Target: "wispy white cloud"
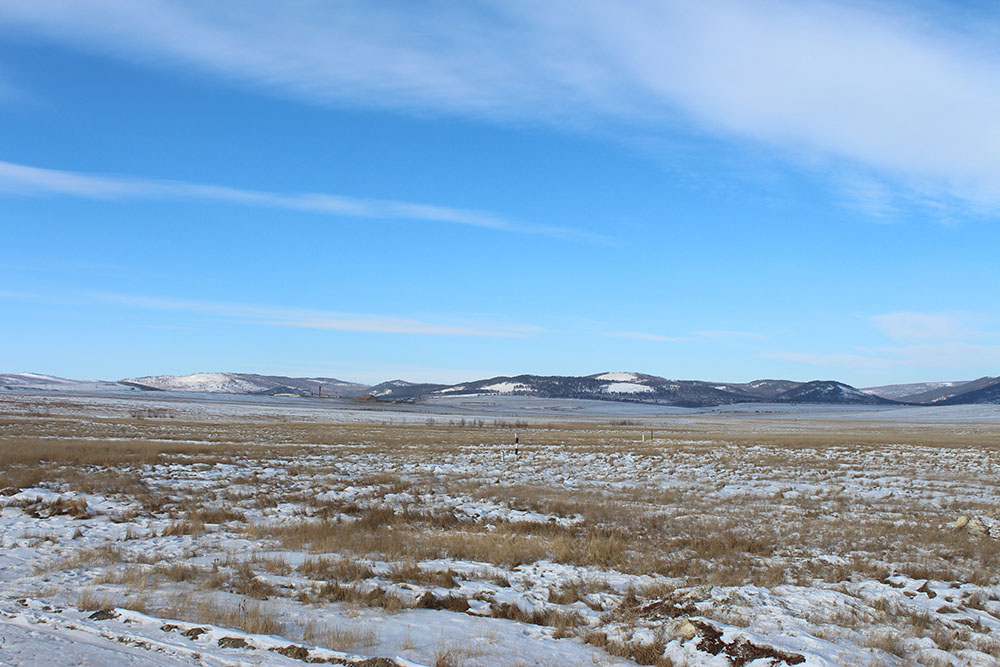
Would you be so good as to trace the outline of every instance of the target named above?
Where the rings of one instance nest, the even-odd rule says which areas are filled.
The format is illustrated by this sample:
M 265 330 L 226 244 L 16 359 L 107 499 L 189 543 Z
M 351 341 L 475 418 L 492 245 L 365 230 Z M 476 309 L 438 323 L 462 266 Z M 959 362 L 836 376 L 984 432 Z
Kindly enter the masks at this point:
M 903 368 L 917 368 L 958 373 L 973 372 L 988 373 L 990 367 L 1000 364 L 1000 332 L 988 330 L 990 318 L 984 314 L 969 312 L 906 312 L 900 311 L 871 316 L 867 319 L 877 330 L 898 344 L 851 348 L 849 352 L 817 352 L 775 351 L 762 354 L 763 358 L 779 359 L 809 365 L 869 372 Z
M 807 365 L 867 371 L 884 370 L 902 365 L 901 360 L 887 357 L 880 357 L 849 353 L 806 353 L 790 351 L 775 351 L 761 354 L 761 358 L 783 360 Z
M 371 362 L 361 359 L 347 357 L 333 359 L 327 358 L 319 362 L 281 364 L 270 369 L 255 371 L 292 376 L 332 376 L 357 382 L 376 384 L 391 379 L 403 379 L 408 381 L 453 384 L 469 381 L 470 378 L 489 378 L 505 374 L 503 369 L 472 367 L 455 368 L 451 367 L 438 367 L 402 362 Z
M 899 365 L 917 367 L 952 369 L 965 369 L 984 374 L 994 374 L 993 370 L 1000 364 L 1000 344 L 981 344 L 953 341 L 909 345 L 892 348 L 877 348 L 878 351 L 899 357 Z
M 5 77 L 3 72 L 0 70 L 0 102 L 7 101 L 20 101 L 26 99 L 26 95 L 24 91 L 13 83 L 9 78 Z
M 956 342 L 938 342 L 925 344 L 874 348 L 863 353 L 805 353 L 790 351 L 778 351 L 761 354 L 762 358 L 784 360 L 806 365 L 869 372 L 906 368 L 958 374 L 987 374 L 1000 363 L 1000 345 Z
M 833 177 L 833 185 L 839 192 L 844 203 L 853 208 L 862 212 L 873 219 L 881 221 L 890 221 L 897 218 L 903 209 L 904 198 L 899 195 L 895 189 L 891 187 L 882 180 L 858 173 L 851 173 L 839 174 Z
M 343 313 L 322 310 L 266 305 L 232 303 L 140 296 L 111 293 L 88 292 L 81 296 L 85 299 L 94 302 L 141 309 L 179 312 L 247 322 L 262 325 L 353 332 L 445 336 L 519 338 L 544 333 L 545 329 L 535 326 L 490 323 L 436 322 L 386 315 Z
M 659 342 L 689 342 L 693 339 L 682 337 L 670 337 L 652 333 L 642 332 L 626 332 L 608 332 L 603 335 L 608 337 L 621 338 Z
M 135 325 L 139 328 L 155 330 L 176 331 L 197 331 L 196 327 L 181 326 L 162 324 L 143 324 L 141 325 Z
M 636 123 L 670 133 L 682 121 L 712 134 L 766 145 L 807 160 L 831 158 L 887 180 L 893 189 L 930 202 L 953 202 L 996 208 L 1000 203 L 1000 62 L 995 14 L 976 15 L 926 3 L 767 0 L 697 3 L 675 0 L 610 3 L 599 0 L 375 4 L 361 0 L 339 2 L 243 0 L 239 2 L 92 0 L 37 0 L 2 4 L 0 29 L 27 32 L 157 66 L 168 64 L 210 72 L 246 85 L 323 104 L 372 106 L 565 124 Z M 886 211 L 886 193 L 861 189 L 857 195 Z
M 383 333 L 397 333 L 427 335 L 503 337 L 524 337 L 524 333 L 518 330 L 504 331 L 461 326 L 455 326 L 436 324 L 415 320 L 386 317 L 351 316 L 347 317 L 308 320 L 274 321 L 266 321 L 262 323 L 278 326 L 326 330 L 356 332 Z
M 982 321 L 983 317 L 970 313 L 934 313 L 912 312 L 891 312 L 870 317 L 877 329 L 890 338 L 901 341 L 916 340 L 963 340 L 983 337 L 990 334 L 975 327 L 973 322 Z
M 764 334 L 749 331 L 731 330 L 705 330 L 694 332 L 696 336 L 706 339 L 731 341 L 732 340 L 764 340 L 769 337 Z
M 676 337 L 647 332 L 627 331 L 606 332 L 604 335 L 608 337 L 624 338 L 660 342 L 695 342 L 701 340 L 723 341 L 744 340 L 765 340 L 767 335 L 746 331 L 724 330 L 704 330 L 694 332 L 688 336 Z
M 501 231 L 543 235 L 577 241 L 608 243 L 607 238 L 579 230 L 555 226 L 519 224 L 487 212 L 412 202 L 358 198 L 334 194 L 312 193 L 288 194 L 170 180 L 152 180 L 115 176 L 93 175 L 0 161 L 0 192 L 23 195 L 56 195 L 105 200 L 147 199 L 151 200 L 188 199 L 214 201 L 251 206 L 259 206 L 362 219 L 401 220 L 464 225 Z

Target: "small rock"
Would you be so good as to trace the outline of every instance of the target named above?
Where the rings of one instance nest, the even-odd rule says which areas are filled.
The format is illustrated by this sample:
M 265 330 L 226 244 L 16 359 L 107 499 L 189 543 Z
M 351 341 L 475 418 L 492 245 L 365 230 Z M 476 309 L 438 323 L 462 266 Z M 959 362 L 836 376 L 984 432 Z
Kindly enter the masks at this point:
M 684 641 L 688 640 L 694 637 L 698 634 L 698 628 L 692 623 L 687 618 L 677 620 L 670 626 L 669 633 L 669 639 L 680 639 Z
M 969 520 L 965 526 L 965 530 L 971 534 L 980 536 L 989 535 L 989 529 L 983 521 L 978 517 L 974 517 Z
M 979 537 L 1000 537 L 1000 523 L 995 519 L 985 515 L 978 516 L 962 516 L 950 525 L 953 529 L 964 530 L 970 534 Z
M 178 630 L 179 626 L 172 624 L 163 624 L 160 629 L 165 632 L 170 632 Z
M 222 648 L 247 649 L 251 647 L 244 639 L 237 637 L 224 637 L 218 640 L 218 645 Z
M 99 621 L 112 619 L 116 618 L 120 615 L 112 609 L 103 609 L 94 612 L 87 617 L 91 620 L 95 620 Z
M 206 633 L 208 630 L 204 628 L 198 627 L 192 627 L 187 630 L 182 632 L 181 635 L 188 638 L 193 640 L 198 638 L 202 634 Z

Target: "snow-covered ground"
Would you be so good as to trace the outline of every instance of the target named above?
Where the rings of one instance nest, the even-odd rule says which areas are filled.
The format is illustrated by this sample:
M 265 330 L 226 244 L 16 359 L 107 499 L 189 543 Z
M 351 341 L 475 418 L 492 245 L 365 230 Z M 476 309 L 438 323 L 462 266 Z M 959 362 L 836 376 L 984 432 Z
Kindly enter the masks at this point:
M 1000 660 L 1000 518 L 996 512 L 1000 477 L 1000 428 L 989 408 L 813 409 L 683 411 L 612 420 L 547 409 L 544 418 L 504 422 L 509 415 L 532 416 L 529 399 L 502 401 L 505 411 L 365 410 L 349 402 L 185 397 L 157 400 L 128 396 L 50 397 L 17 393 L 0 395 L 0 664 L 301 664 L 306 660 L 368 665 L 645 664 L 675 665 L 996 665 Z

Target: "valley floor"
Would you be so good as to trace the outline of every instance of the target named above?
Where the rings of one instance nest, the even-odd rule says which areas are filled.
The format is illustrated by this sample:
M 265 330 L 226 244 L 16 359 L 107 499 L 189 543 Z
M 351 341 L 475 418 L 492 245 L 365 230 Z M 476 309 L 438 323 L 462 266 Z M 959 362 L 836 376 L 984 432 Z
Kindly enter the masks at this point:
M 511 408 L 502 414 L 333 409 L 275 402 L 0 394 L 0 664 L 190 664 L 537 665 L 996 665 L 1000 660 L 1000 533 L 1000 424 L 993 408 L 944 411 L 803 410 L 768 413 L 741 409 L 610 415 Z

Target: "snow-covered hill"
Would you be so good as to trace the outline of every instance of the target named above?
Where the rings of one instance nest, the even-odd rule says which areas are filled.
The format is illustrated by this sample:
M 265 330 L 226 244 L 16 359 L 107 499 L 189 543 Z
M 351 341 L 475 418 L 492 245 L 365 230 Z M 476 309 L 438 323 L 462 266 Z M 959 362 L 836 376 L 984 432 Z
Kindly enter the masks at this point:
M 996 402 L 993 397 L 1000 394 L 1000 377 L 985 376 L 968 382 L 951 384 L 906 396 L 903 400 L 914 403 L 939 405 L 960 404 L 991 403 Z
M 461 396 L 466 395 L 516 395 L 546 398 L 583 398 L 650 403 L 687 407 L 703 407 L 755 402 L 786 402 L 850 404 L 883 404 L 888 402 L 844 384 L 823 382 L 803 383 L 786 380 L 759 380 L 747 383 L 713 383 L 695 380 L 672 380 L 657 376 L 633 372 L 606 372 L 587 376 L 541 376 L 533 375 L 505 376 L 464 383 L 436 390 L 433 395 Z M 408 399 L 413 400 L 412 391 Z
M 334 378 L 294 378 L 283 376 L 274 376 L 224 372 L 222 373 L 199 373 L 182 376 L 150 376 L 131 378 L 121 381 L 131 385 L 158 390 L 213 393 L 247 394 L 288 393 L 304 395 L 343 397 L 361 396 L 371 389 L 368 385 L 347 382 Z
M 14 373 L 10 374 L 0 374 L 0 390 L 32 390 L 66 392 L 75 391 L 130 391 L 136 389 L 117 382 L 99 381 L 82 381 L 35 373 Z
M 375 398 L 389 400 L 404 400 L 418 398 L 447 387 L 447 385 L 423 383 L 414 383 L 401 380 L 392 380 L 370 387 L 367 393 Z
M 863 388 L 864 392 L 892 400 L 903 401 L 909 401 L 911 397 L 929 392 L 943 389 L 947 390 L 967 383 L 969 381 L 940 381 L 936 382 L 927 382 L 887 385 Z
M 84 382 L 33 373 L 0 374 L 0 390 L 73 391 L 109 391 L 144 390 L 267 395 L 293 394 L 304 396 L 355 398 L 367 396 L 372 400 L 413 402 L 427 398 L 501 395 L 639 402 L 682 407 L 705 407 L 749 403 L 798 403 L 887 405 L 900 401 L 933 404 L 986 403 L 1000 401 L 1000 378 L 986 377 L 969 383 L 943 382 L 889 385 L 861 390 L 833 380 L 805 382 L 776 379 L 765 379 L 739 383 L 671 379 L 636 372 L 616 371 L 583 376 L 543 376 L 537 375 L 499 376 L 451 385 L 409 382 L 397 379 L 375 385 L 360 384 L 327 377 L 296 378 L 283 376 L 220 372 L 136 377 L 114 382 Z M 913 394 L 906 392 L 933 387 L 929 391 Z
M 935 405 L 982 404 L 1000 404 L 1000 377 L 993 377 L 971 382 L 956 388 L 958 392 L 954 395 L 935 401 Z
M 779 395 L 776 399 L 781 402 L 806 403 L 826 403 L 872 405 L 887 405 L 895 402 L 862 391 L 846 384 L 834 381 L 814 381 L 805 383 Z

